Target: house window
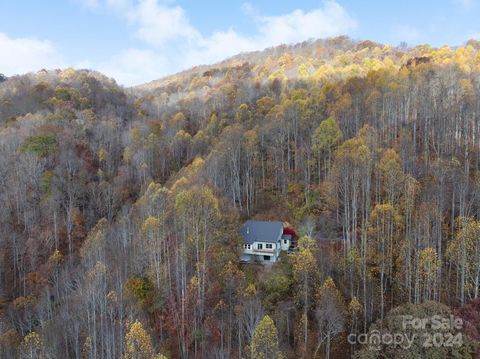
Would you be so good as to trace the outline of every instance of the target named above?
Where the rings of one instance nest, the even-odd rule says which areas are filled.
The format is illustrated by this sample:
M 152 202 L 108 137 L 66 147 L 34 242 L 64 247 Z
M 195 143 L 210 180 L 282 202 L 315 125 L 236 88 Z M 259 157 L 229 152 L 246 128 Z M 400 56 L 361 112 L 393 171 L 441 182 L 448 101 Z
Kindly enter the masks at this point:
M 247 246 L 247 249 L 251 249 L 251 245 L 249 243 Z
M 285 238 L 284 243 L 285 244 L 287 244 L 287 240 Z
M 260 242 L 258 245 L 257 243 L 257 249 L 261 250 L 262 248 L 263 250 L 263 246 Z
M 266 248 L 268 249 L 272 249 L 272 244 L 266 244 Z

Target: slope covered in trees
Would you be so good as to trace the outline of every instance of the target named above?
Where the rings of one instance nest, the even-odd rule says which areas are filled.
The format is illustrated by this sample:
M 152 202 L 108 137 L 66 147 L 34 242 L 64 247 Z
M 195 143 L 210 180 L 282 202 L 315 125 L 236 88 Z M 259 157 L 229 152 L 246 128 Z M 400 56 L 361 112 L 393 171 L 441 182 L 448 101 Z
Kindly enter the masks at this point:
M 465 320 L 465 343 L 455 355 L 474 356 L 478 345 L 478 302 L 480 294 L 480 44 L 473 40 L 459 48 L 419 46 L 397 48 L 339 37 L 236 56 L 217 65 L 204 66 L 135 88 L 125 89 L 98 73 L 82 70 L 47 71 L 8 78 L 0 84 L 0 343 L 0 357 L 41 358 L 127 358 L 180 357 L 184 358 L 345 357 L 375 357 L 364 347 L 347 345 L 347 334 L 374 331 L 381 319 L 395 329 L 394 314 L 456 313 Z M 241 250 L 240 226 L 246 218 L 273 219 L 288 222 L 300 235 L 298 252 L 285 257 L 270 270 L 237 263 Z M 402 353 L 383 348 L 385 356 L 401 357 Z

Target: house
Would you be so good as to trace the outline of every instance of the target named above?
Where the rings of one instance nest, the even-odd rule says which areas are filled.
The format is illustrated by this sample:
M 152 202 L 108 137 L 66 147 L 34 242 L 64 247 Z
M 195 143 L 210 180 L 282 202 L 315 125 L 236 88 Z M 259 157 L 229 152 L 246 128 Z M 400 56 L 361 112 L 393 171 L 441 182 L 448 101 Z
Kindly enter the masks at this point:
M 241 262 L 250 262 L 256 260 L 263 262 L 275 262 L 279 259 L 280 251 L 288 251 L 292 243 L 292 234 L 284 233 L 284 227 L 282 222 L 276 221 L 259 221 L 249 220 L 241 227 L 241 233 L 244 239 L 243 250 L 243 254 L 241 257 Z

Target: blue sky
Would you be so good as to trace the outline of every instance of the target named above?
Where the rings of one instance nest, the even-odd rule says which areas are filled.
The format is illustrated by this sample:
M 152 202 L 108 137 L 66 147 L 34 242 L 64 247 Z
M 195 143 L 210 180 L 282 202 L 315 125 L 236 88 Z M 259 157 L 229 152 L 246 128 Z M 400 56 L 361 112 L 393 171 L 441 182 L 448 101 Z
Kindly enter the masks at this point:
M 410 45 L 429 43 L 435 46 L 448 45 L 460 45 L 470 38 L 480 38 L 480 0 L 397 1 L 381 0 L 341 0 L 252 1 L 233 0 L 225 1 L 197 0 L 193 1 L 169 0 L 1 0 L 0 5 L 0 72 L 10 75 L 48 68 L 89 68 L 101 71 L 127 86 L 145 82 L 201 64 L 216 62 L 240 52 L 258 50 L 283 43 L 293 43 L 309 39 L 345 34 L 355 39 L 367 39 L 397 45 L 403 40 Z

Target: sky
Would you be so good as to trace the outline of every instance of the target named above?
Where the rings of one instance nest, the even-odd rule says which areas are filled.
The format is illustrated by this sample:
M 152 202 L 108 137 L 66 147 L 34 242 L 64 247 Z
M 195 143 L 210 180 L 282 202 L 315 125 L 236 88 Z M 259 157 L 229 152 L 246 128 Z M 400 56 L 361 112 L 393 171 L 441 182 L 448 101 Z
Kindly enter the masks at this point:
M 427 43 L 436 46 L 448 45 L 453 46 L 461 45 L 471 38 L 480 39 L 480 0 L 402 0 L 298 0 L 294 1 L 266 0 L 216 0 L 4 0 L 0 0 L 0 72 L 8 76 L 39 70 L 71 67 L 98 70 L 125 86 L 137 85 L 202 64 L 214 63 L 239 53 L 258 50 L 277 45 L 294 43 L 312 39 L 346 35 L 358 40 L 370 40 L 395 46 L 405 41 L 410 46 Z

